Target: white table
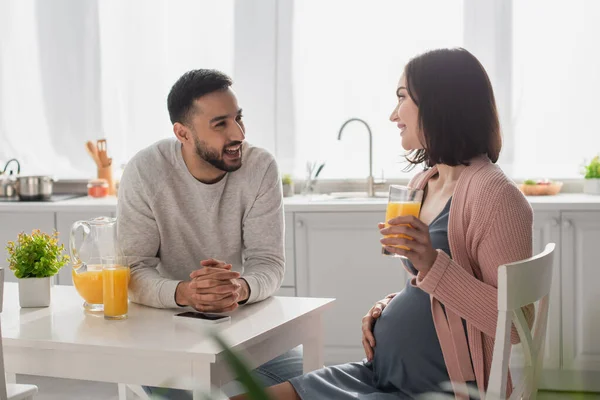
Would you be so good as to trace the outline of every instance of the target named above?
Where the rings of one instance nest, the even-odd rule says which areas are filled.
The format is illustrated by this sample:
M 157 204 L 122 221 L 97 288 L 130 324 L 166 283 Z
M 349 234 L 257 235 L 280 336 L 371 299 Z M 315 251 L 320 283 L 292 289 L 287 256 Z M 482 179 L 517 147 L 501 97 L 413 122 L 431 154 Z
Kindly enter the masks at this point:
M 6 371 L 10 374 L 25 374 L 64 378 L 167 387 L 190 390 L 200 387 L 221 386 L 235 378 L 225 364 L 222 350 L 208 335 L 206 331 L 175 324 L 172 315 L 180 310 L 155 309 L 130 303 L 129 319 L 121 321 L 110 321 L 84 313 L 81 299 L 72 286 L 57 286 L 53 288 L 51 306 L 47 308 L 21 309 L 18 304 L 18 289 L 16 283 L 5 283 L 4 308 L 1 318 Z M 323 367 L 323 334 L 322 313 L 333 304 L 333 299 L 281 297 L 273 297 L 262 302 L 241 307 L 233 313 L 231 324 L 215 325 L 220 334 L 234 350 L 244 355 L 252 369 L 299 345 L 303 345 L 305 373 Z M 194 392 L 194 399 L 200 398 L 200 393 Z

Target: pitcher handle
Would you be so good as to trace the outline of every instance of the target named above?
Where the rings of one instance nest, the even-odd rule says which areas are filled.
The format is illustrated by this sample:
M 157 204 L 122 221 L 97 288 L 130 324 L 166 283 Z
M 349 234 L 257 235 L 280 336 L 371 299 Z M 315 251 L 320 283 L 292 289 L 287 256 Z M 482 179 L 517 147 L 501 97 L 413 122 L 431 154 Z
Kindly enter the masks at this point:
M 75 239 L 77 230 L 82 227 L 84 231 L 82 245 L 91 231 L 90 224 L 86 221 L 76 221 L 73 225 L 71 229 L 69 242 L 71 259 L 73 264 L 73 268 L 76 270 L 80 268 L 86 264 L 80 260 L 79 252 L 75 245 Z

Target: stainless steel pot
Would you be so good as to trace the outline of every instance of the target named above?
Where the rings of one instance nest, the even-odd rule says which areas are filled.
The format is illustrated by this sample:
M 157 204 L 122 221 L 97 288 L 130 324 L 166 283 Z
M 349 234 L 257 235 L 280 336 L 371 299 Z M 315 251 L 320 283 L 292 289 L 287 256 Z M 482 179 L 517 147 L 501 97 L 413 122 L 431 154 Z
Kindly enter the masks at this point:
M 16 177 L 20 172 L 20 164 L 17 159 L 10 159 L 6 164 L 3 170 L 0 170 L 0 199 L 4 198 L 13 199 L 18 198 L 17 184 Z M 17 167 L 16 175 L 13 175 L 14 171 L 12 169 L 8 173 L 8 166 L 12 163 L 16 163 Z
M 17 186 L 16 179 L 12 176 L 8 176 L 0 175 L 0 198 L 6 198 L 13 199 L 18 197 Z
M 21 176 L 17 178 L 17 189 L 20 200 L 25 201 L 31 201 L 48 200 L 52 195 L 54 178 L 47 176 Z

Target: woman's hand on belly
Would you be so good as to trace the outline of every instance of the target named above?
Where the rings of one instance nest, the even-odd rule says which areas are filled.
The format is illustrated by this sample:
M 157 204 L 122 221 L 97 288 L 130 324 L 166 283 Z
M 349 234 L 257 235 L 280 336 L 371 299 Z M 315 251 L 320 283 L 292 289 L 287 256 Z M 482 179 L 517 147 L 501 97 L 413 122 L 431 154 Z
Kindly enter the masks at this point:
M 362 319 L 362 342 L 368 362 L 373 360 L 373 350 L 375 346 L 375 339 L 373 333 L 374 324 L 376 319 L 380 317 L 385 308 L 396 295 L 395 293 L 389 295 L 377 302 Z

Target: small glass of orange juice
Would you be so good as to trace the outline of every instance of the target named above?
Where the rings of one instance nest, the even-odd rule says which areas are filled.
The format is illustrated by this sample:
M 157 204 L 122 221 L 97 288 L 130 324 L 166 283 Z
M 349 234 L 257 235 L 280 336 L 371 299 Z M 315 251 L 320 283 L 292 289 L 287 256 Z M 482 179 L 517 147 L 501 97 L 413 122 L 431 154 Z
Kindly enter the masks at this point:
M 390 226 L 388 222 L 392 219 L 401 216 L 411 216 L 419 217 L 422 202 L 424 193 L 423 190 L 410 188 L 405 186 L 397 185 L 390 185 L 389 190 L 389 196 L 385 221 L 386 228 Z M 382 254 L 397 257 L 405 258 L 406 257 L 387 251 L 384 246 L 382 250 Z M 396 237 L 412 239 L 411 237 L 401 234 L 395 234 L 391 235 L 385 235 L 386 238 L 392 237 Z M 396 247 L 407 250 L 411 250 L 405 246 L 397 245 Z
M 130 270 L 125 257 L 118 257 L 103 257 L 102 262 L 103 299 L 104 307 L 104 318 L 111 320 L 119 320 L 126 319 L 128 314 L 128 287 L 130 279 Z

